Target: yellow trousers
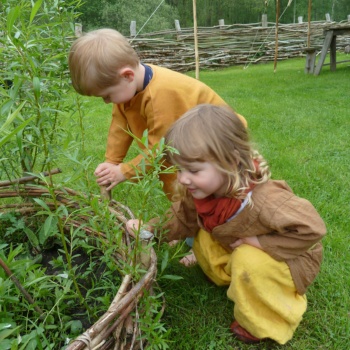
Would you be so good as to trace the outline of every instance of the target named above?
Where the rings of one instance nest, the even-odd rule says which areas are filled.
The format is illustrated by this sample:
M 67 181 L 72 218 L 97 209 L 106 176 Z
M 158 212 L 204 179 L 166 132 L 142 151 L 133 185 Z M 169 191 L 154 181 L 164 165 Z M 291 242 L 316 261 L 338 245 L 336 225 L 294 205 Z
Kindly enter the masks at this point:
M 280 344 L 284 344 L 291 339 L 295 330 L 298 326 L 307 307 L 306 295 L 301 296 L 297 293 L 288 265 L 284 262 L 277 261 L 260 249 L 244 244 L 230 252 L 226 250 L 206 231 L 200 230 L 194 240 L 193 249 L 198 262 L 205 274 L 218 286 L 228 286 L 227 296 L 234 302 L 234 317 L 240 325 L 256 337 L 273 339 Z

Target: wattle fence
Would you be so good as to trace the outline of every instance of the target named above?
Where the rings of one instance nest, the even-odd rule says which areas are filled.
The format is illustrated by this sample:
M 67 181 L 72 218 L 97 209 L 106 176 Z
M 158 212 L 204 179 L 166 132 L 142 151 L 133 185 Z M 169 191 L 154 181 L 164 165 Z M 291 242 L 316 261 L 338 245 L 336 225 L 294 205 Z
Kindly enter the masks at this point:
M 214 69 L 236 65 L 245 65 L 273 61 L 275 56 L 276 34 L 276 26 L 274 22 L 268 22 L 263 18 L 262 23 L 225 25 L 221 19 L 216 27 L 197 27 L 199 63 L 201 69 Z M 195 69 L 194 28 L 180 28 L 179 22 L 175 20 L 175 29 L 136 35 L 135 22 L 130 25 L 132 33 L 129 37 L 131 43 L 138 53 L 143 63 L 157 64 L 174 70 L 183 72 Z M 305 50 L 308 46 L 308 24 L 299 19 L 299 23 L 287 24 L 278 24 L 278 60 L 282 60 L 295 57 L 306 57 Z M 332 26 L 350 26 L 350 15 L 347 20 L 342 22 L 333 22 L 328 19 L 324 21 L 315 21 L 310 23 L 310 33 L 309 37 L 310 47 L 315 48 L 317 53 L 321 51 L 325 35 L 323 31 Z M 350 49 L 350 36 L 338 36 L 337 41 L 337 50 L 344 52 Z

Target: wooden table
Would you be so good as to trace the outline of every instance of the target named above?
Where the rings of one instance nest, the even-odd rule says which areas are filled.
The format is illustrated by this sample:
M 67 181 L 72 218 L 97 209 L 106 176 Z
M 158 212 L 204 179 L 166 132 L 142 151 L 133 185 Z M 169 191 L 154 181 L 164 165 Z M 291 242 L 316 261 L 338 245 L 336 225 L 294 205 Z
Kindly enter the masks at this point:
M 336 68 L 336 37 L 339 35 L 350 35 L 350 25 L 346 26 L 338 26 L 330 27 L 324 30 L 325 37 L 324 42 L 322 49 L 321 54 L 314 72 L 315 75 L 319 75 L 324 64 L 325 59 L 328 51 L 330 48 L 330 70 L 335 72 Z

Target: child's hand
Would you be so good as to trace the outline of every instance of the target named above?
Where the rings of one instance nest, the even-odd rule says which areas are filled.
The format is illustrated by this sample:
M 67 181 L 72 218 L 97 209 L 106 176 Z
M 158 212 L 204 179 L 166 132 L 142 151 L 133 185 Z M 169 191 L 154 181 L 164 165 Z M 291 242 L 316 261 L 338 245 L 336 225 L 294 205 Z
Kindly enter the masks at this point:
M 143 223 L 139 220 L 137 219 L 127 220 L 126 227 L 127 229 L 130 234 L 135 234 L 133 233 L 139 231 L 139 229 L 142 224 Z
M 108 191 L 121 182 L 125 181 L 126 180 L 125 176 L 121 173 L 120 165 L 117 165 L 106 162 L 99 164 L 94 173 L 94 174 L 97 178 L 97 183 L 101 186 L 106 186 L 106 190 Z
M 239 239 L 235 242 L 231 244 L 230 245 L 231 248 L 234 249 L 243 244 L 247 244 L 262 250 L 262 247 L 256 235 L 251 237 L 244 237 Z
M 137 219 L 127 220 L 126 226 L 127 230 L 131 236 L 135 237 L 135 233 L 142 230 L 143 229 L 152 232 L 152 228 L 151 226 L 143 225 L 143 222 Z

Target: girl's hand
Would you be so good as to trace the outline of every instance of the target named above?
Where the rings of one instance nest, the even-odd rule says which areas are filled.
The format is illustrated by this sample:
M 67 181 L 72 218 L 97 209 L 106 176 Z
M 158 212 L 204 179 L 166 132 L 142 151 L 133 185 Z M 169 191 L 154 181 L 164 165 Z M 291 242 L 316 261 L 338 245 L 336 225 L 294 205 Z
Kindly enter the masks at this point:
M 132 219 L 132 220 L 127 221 L 126 226 L 127 230 L 131 236 L 135 237 L 135 232 L 138 232 L 140 227 L 141 227 L 142 223 L 140 220 L 136 219 Z
M 254 236 L 250 237 L 244 237 L 239 239 L 235 242 L 231 244 L 230 245 L 231 248 L 234 249 L 238 247 L 243 244 L 247 244 L 262 250 L 262 246 L 261 246 L 257 237 L 258 236 Z

